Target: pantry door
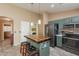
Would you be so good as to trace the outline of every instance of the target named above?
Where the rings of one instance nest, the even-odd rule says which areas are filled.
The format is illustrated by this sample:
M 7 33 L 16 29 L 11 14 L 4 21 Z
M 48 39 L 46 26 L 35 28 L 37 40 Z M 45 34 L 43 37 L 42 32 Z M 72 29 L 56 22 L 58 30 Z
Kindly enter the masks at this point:
M 28 35 L 30 34 L 30 22 L 25 21 L 21 21 L 21 37 L 20 42 L 28 41 L 26 40 L 28 39 L 23 36 Z

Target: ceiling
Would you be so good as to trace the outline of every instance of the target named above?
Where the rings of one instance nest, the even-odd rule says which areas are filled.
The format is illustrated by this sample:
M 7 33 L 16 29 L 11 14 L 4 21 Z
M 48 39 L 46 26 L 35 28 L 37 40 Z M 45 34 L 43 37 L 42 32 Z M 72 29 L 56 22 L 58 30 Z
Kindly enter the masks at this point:
M 26 8 L 24 9 L 37 13 L 41 13 L 45 12 L 50 13 L 54 13 L 58 12 L 65 11 L 73 9 L 79 8 L 79 3 L 39 3 L 41 4 L 37 3 L 32 3 L 34 4 L 30 3 L 15 3 L 14 5 L 18 6 L 22 8 Z M 54 7 L 52 9 L 51 5 L 54 4 Z M 40 9 L 39 7 L 40 5 Z

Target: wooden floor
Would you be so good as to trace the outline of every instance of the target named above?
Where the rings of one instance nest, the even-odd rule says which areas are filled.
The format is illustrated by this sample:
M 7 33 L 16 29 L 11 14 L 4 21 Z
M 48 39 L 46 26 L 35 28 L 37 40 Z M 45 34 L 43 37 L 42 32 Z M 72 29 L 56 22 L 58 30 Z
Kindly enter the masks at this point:
M 10 41 L 6 40 L 4 41 L 2 42 L 4 43 L 0 42 L 0 56 L 21 56 L 20 51 L 20 46 L 12 47 L 9 42 Z M 50 48 L 50 56 L 78 56 L 76 55 L 71 53 L 57 47 L 52 48 L 51 46 Z

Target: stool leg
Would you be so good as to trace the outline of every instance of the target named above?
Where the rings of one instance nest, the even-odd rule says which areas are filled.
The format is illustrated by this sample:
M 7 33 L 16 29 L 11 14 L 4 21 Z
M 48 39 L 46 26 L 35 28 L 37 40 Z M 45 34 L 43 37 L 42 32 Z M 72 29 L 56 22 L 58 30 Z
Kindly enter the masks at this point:
M 20 53 L 23 55 L 21 56 L 25 56 L 29 54 L 27 52 L 28 46 L 27 44 L 26 44 L 21 44 L 20 49 Z
M 26 53 L 23 53 L 23 56 L 26 56 Z

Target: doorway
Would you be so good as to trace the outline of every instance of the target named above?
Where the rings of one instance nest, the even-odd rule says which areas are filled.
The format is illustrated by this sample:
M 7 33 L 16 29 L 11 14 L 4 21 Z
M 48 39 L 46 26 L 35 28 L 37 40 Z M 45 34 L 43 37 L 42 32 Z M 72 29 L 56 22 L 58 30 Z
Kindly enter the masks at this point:
M 28 35 L 31 33 L 30 30 L 30 22 L 28 21 L 21 21 L 21 37 L 20 42 L 23 42 L 28 40 L 23 36 Z
M 7 17 L 1 16 L 0 17 L 0 45 L 1 43 L 0 48 L 2 48 L 11 47 L 13 44 L 13 20 Z

